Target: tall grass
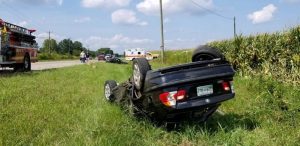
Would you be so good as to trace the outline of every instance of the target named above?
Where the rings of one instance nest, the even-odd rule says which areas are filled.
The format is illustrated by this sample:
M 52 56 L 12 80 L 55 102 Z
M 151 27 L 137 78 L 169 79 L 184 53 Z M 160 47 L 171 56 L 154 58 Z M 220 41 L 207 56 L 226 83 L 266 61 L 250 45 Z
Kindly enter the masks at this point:
M 300 84 L 300 25 L 283 32 L 279 32 L 271 34 L 262 34 L 254 36 L 238 36 L 232 40 L 228 40 L 213 42 L 208 45 L 210 45 L 218 48 L 224 53 L 226 57 L 241 74 L 246 75 L 261 75 L 275 79 L 283 82 L 295 84 Z
M 245 36 L 240 35 L 235 38 L 230 40 L 217 41 L 207 44 L 211 46 L 218 48 L 226 57 L 231 63 L 241 76 L 262 76 L 266 78 L 271 78 L 278 81 L 289 84 L 300 85 L 300 26 L 297 27 L 291 28 L 286 31 L 269 34 L 266 33 L 257 35 Z M 173 65 L 182 63 L 186 63 L 191 61 L 192 53 L 195 49 L 185 49 L 183 50 L 170 50 L 165 52 L 166 60 L 165 58 L 165 63 L 169 65 Z M 161 62 L 161 60 L 159 59 L 153 62 Z

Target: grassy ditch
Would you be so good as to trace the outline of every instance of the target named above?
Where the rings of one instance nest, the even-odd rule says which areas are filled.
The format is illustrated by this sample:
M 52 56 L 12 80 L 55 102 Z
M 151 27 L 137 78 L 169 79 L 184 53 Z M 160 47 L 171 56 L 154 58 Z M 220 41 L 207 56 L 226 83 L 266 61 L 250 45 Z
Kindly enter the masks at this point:
M 237 95 L 235 99 L 224 103 L 221 107 L 221 111 L 225 114 L 216 114 L 205 123 L 184 123 L 178 131 L 174 131 L 168 132 L 162 128 L 154 126 L 146 120 L 138 120 L 124 113 L 118 106 L 106 102 L 103 96 L 103 84 L 106 79 L 114 79 L 120 82 L 127 80 L 130 74 L 131 65 L 122 65 L 102 63 L 97 64 L 76 66 L 67 68 L 44 71 L 40 71 L 29 73 L 1 74 L 0 81 L 0 145 L 273 145 L 296 145 L 300 143 L 300 110 L 300 94 L 299 87 L 295 87 L 260 78 L 235 77 L 235 88 Z M 160 64 L 152 64 L 156 68 Z

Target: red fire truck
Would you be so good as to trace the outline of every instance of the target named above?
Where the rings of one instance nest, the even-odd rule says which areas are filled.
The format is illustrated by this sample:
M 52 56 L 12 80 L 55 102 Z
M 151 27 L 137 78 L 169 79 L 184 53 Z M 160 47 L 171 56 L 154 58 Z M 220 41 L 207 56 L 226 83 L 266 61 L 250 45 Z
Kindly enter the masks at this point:
M 31 63 L 37 61 L 37 50 L 38 46 L 35 40 L 35 36 L 31 35 L 36 30 L 32 30 L 6 22 L 1 19 L 0 20 L 0 42 L 1 40 L 0 47 L 0 67 L 7 67 L 14 68 L 15 71 L 30 71 L 31 69 Z

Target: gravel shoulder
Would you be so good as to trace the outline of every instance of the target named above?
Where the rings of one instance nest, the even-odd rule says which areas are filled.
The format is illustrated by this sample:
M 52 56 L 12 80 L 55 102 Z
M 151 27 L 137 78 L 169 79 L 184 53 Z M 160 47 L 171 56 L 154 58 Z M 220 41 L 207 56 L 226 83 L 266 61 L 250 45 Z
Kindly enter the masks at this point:
M 81 65 L 85 63 L 82 63 L 78 60 L 71 60 L 69 61 L 55 61 L 39 62 L 34 63 L 30 64 L 32 65 L 32 70 L 43 70 L 57 68 L 70 67 L 68 66 Z M 92 60 L 91 62 L 96 62 Z

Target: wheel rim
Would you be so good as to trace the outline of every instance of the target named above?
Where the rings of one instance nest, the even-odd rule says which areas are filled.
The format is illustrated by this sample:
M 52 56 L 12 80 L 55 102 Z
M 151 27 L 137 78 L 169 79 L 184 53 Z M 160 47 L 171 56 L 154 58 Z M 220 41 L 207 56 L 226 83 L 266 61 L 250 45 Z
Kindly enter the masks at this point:
M 140 70 L 137 64 L 136 65 L 135 63 L 134 68 L 133 74 L 134 80 L 135 85 L 139 87 L 140 85 L 141 78 L 140 80 L 141 77 L 140 72 Z
M 24 68 L 27 69 L 29 68 L 29 62 L 27 56 L 24 61 Z
M 110 88 L 108 83 L 107 85 L 106 83 L 105 90 L 105 97 L 108 101 L 109 100 L 111 99 L 109 98 L 111 94 Z

